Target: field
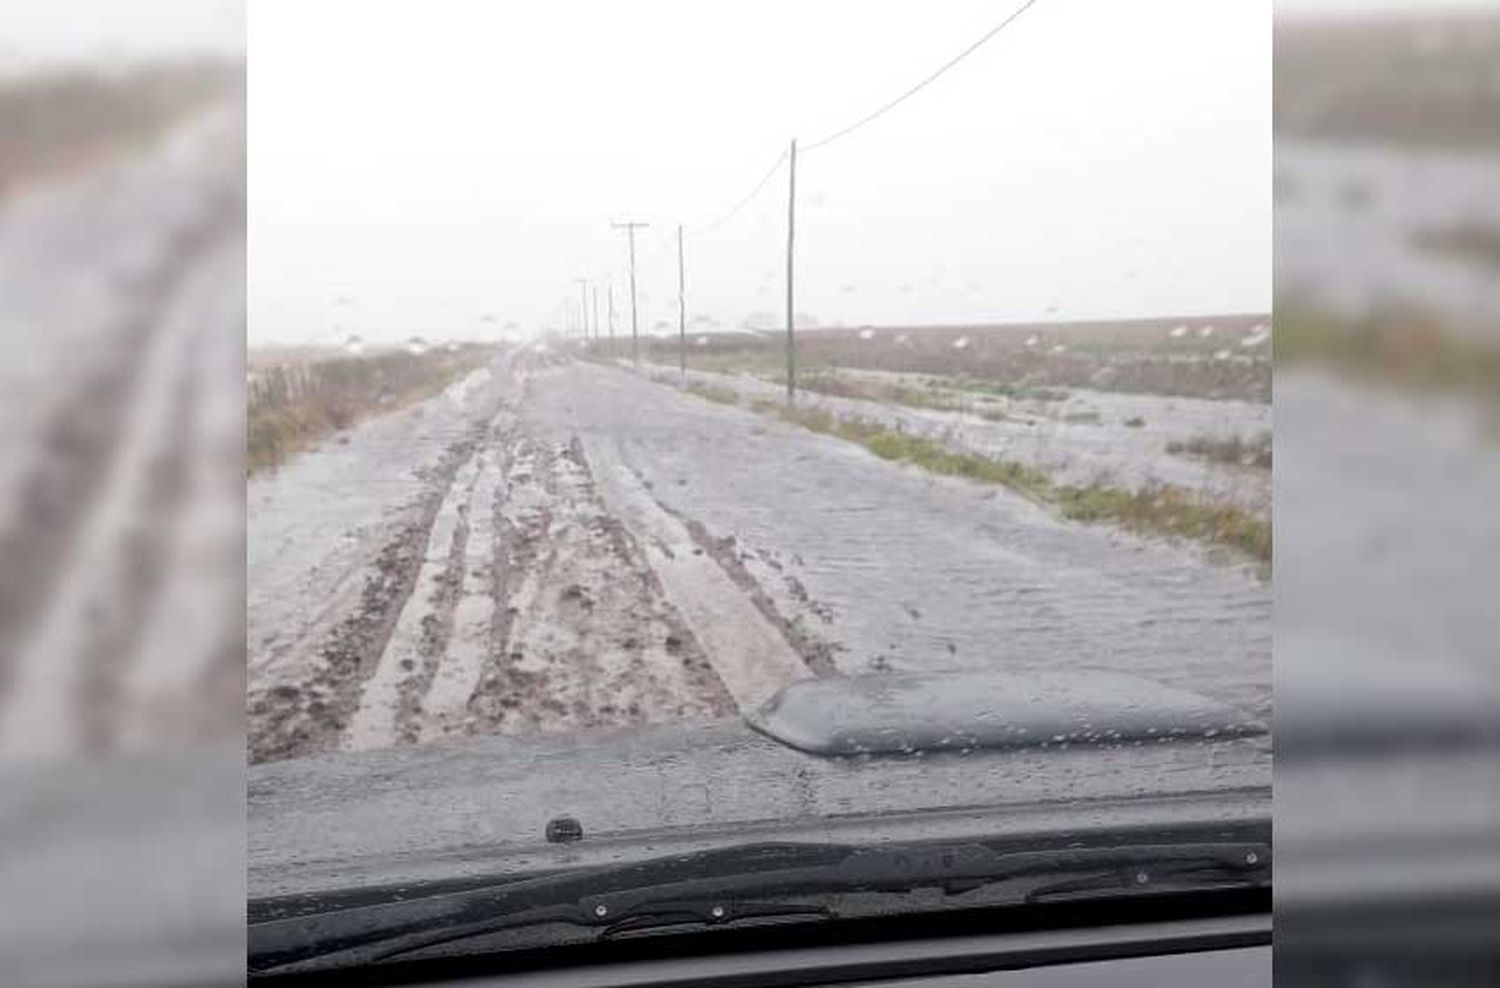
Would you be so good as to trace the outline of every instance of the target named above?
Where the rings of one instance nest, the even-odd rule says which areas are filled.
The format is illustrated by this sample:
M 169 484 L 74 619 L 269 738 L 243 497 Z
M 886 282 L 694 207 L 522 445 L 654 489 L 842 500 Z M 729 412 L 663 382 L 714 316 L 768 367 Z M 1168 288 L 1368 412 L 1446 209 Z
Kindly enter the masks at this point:
M 1500 131 L 1493 122 L 1500 117 L 1500 89 L 1493 84 L 1493 68 L 1500 55 L 1500 23 L 1491 11 L 1415 12 L 1390 16 L 1304 19 L 1278 18 L 1275 36 L 1274 116 L 1277 133 L 1326 140 L 1371 142 L 1398 147 L 1477 150 L 1492 153 L 1500 146 Z
M 1268 402 L 1271 394 L 1270 349 L 1264 331 L 1270 322 L 1266 316 L 1255 314 L 1086 323 L 802 330 L 797 333 L 797 364 L 802 371 L 844 368 L 941 375 L 979 389 L 1019 390 L 1042 387 L 1079 388 L 1176 396 Z M 783 335 L 741 333 L 688 335 L 687 362 L 690 369 L 785 376 Z M 656 364 L 678 364 L 678 340 L 653 337 L 643 340 L 643 358 Z
M 807 332 L 799 338 L 798 406 L 789 410 L 778 403 L 786 381 L 782 340 L 697 336 L 690 341 L 687 380 L 660 363 L 649 364 L 651 375 L 721 404 L 737 404 L 861 444 L 881 456 L 936 472 L 1002 484 L 1075 520 L 1110 521 L 1128 529 L 1230 548 L 1267 564 L 1270 557 L 1270 340 L 1264 316 L 1124 323 L 946 329 L 901 329 Z M 665 356 L 663 343 L 654 340 L 646 353 L 659 360 Z

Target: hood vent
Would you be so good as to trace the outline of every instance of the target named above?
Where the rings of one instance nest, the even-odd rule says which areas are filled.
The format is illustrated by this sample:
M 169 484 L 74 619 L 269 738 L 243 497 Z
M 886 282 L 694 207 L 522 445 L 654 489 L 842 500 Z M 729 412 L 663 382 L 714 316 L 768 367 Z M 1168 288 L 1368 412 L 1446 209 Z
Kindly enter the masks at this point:
M 977 749 L 1100 746 L 1163 738 L 1202 739 L 1265 734 L 1266 726 L 1234 708 L 1207 697 L 1150 680 L 1111 671 L 1072 670 L 1011 672 L 964 672 L 941 674 L 890 674 L 803 680 L 790 684 L 745 717 L 751 727 L 775 740 L 811 754 L 839 756 L 928 753 Z

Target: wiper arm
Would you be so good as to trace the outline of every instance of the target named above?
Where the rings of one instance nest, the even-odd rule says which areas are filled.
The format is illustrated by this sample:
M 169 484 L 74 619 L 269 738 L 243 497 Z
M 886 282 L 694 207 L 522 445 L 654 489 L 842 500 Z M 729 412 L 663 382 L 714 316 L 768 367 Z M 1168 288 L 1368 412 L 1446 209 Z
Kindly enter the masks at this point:
M 662 906 L 652 911 L 638 911 L 602 929 L 600 938 L 605 939 L 627 932 L 687 925 L 717 925 L 751 919 L 783 918 L 824 919 L 833 918 L 834 912 L 826 906 L 807 904 L 748 902 L 729 903 L 704 901 L 695 903 L 681 902 Z
M 442 944 L 508 930 L 552 924 L 599 928 L 601 935 L 687 923 L 724 923 L 757 916 L 834 916 L 827 906 L 784 900 L 856 893 L 901 893 L 935 886 L 951 896 L 1030 876 L 1045 879 L 1022 896 L 1024 902 L 1060 893 L 1131 889 L 1162 884 L 1202 886 L 1257 886 L 1269 882 L 1271 852 L 1268 844 L 1249 842 L 1196 842 L 1006 851 L 980 843 L 884 846 L 765 844 L 702 852 L 633 864 L 581 869 L 446 894 L 253 923 L 249 928 L 250 970 L 259 973 L 318 958 L 367 963 Z

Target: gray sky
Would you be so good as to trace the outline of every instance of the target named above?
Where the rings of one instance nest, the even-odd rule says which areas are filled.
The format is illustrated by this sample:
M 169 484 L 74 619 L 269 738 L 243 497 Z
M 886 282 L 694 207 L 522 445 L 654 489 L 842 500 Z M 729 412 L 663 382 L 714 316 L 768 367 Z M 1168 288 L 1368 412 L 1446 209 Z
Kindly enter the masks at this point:
M 626 306 L 624 237 L 608 227 L 612 217 L 650 221 L 638 244 L 642 329 L 676 321 L 675 223 L 703 224 L 747 193 L 793 135 L 810 144 L 906 89 L 995 24 L 1018 0 L 947 0 L 943 5 L 822 0 L 483 3 L 448 0 L 262 0 L 250 6 L 251 341 L 479 335 L 512 320 L 527 330 L 558 321 L 581 276 L 612 279 L 617 308 Z M 917 96 L 861 130 L 798 161 L 798 308 L 828 325 L 1104 317 L 1267 309 L 1271 294 L 1270 5 L 1265 0 L 1042 0 L 1009 29 Z M 715 233 L 687 236 L 688 314 L 736 327 L 751 313 L 783 309 L 786 169 L 749 206 Z
M 245 0 L 27 0 L 7 0 L 0 4 L 0 73 L 61 62 L 95 64 L 107 58 L 149 56 L 187 51 L 243 55 Z

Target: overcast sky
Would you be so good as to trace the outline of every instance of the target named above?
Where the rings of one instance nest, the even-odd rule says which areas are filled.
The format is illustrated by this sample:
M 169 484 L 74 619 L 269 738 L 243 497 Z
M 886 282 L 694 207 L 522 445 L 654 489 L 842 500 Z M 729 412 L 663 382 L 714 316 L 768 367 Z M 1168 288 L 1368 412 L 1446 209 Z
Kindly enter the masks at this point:
M 513 322 L 527 330 L 563 322 L 579 276 L 611 281 L 622 329 L 628 326 L 625 245 L 611 218 L 649 221 L 638 242 L 641 328 L 676 324 L 675 223 L 699 224 L 727 210 L 752 187 L 793 136 L 809 144 L 908 88 L 996 23 L 1016 0 L 949 0 L 942 4 L 777 0 L 735 4 L 661 0 L 525 3 L 356 0 L 265 1 L 250 5 L 251 340 L 464 336 Z M 827 325 L 1102 317 L 1265 310 L 1271 297 L 1270 6 L 1261 0 L 1042 0 L 1007 30 L 926 90 L 870 125 L 798 162 L 797 308 Z M 688 317 L 736 327 L 759 311 L 776 320 L 784 307 L 785 168 L 747 208 L 713 234 L 687 235 Z
M 708 236 L 691 232 L 746 193 L 793 135 L 808 144 L 901 92 L 993 25 L 1020 0 L 675 2 L 463 2 L 451 0 L 255 0 L 251 5 L 251 337 L 255 341 L 474 335 L 513 321 L 528 330 L 563 322 L 579 276 L 610 281 L 625 326 L 624 240 L 607 225 L 616 216 L 651 221 L 640 242 L 642 327 L 676 324 L 674 224 L 687 222 L 688 314 L 732 327 L 755 315 L 779 320 L 784 288 L 785 168 L 735 220 Z M 1058 319 L 1265 309 L 1270 303 L 1270 3 L 1266 0 L 1042 0 L 1010 29 L 912 100 L 846 139 L 803 157 L 799 168 L 798 309 L 830 324 Z M 241 51 L 243 0 L 13 0 L 0 6 L 0 69 L 46 61 L 188 50 Z M 1451 6 L 1454 0 L 1277 0 L 1277 14 Z
M 0 73 L 60 62 L 95 63 L 109 57 L 137 57 L 186 52 L 210 52 L 234 55 L 243 54 L 245 0 L 5 0 L 0 5 Z

